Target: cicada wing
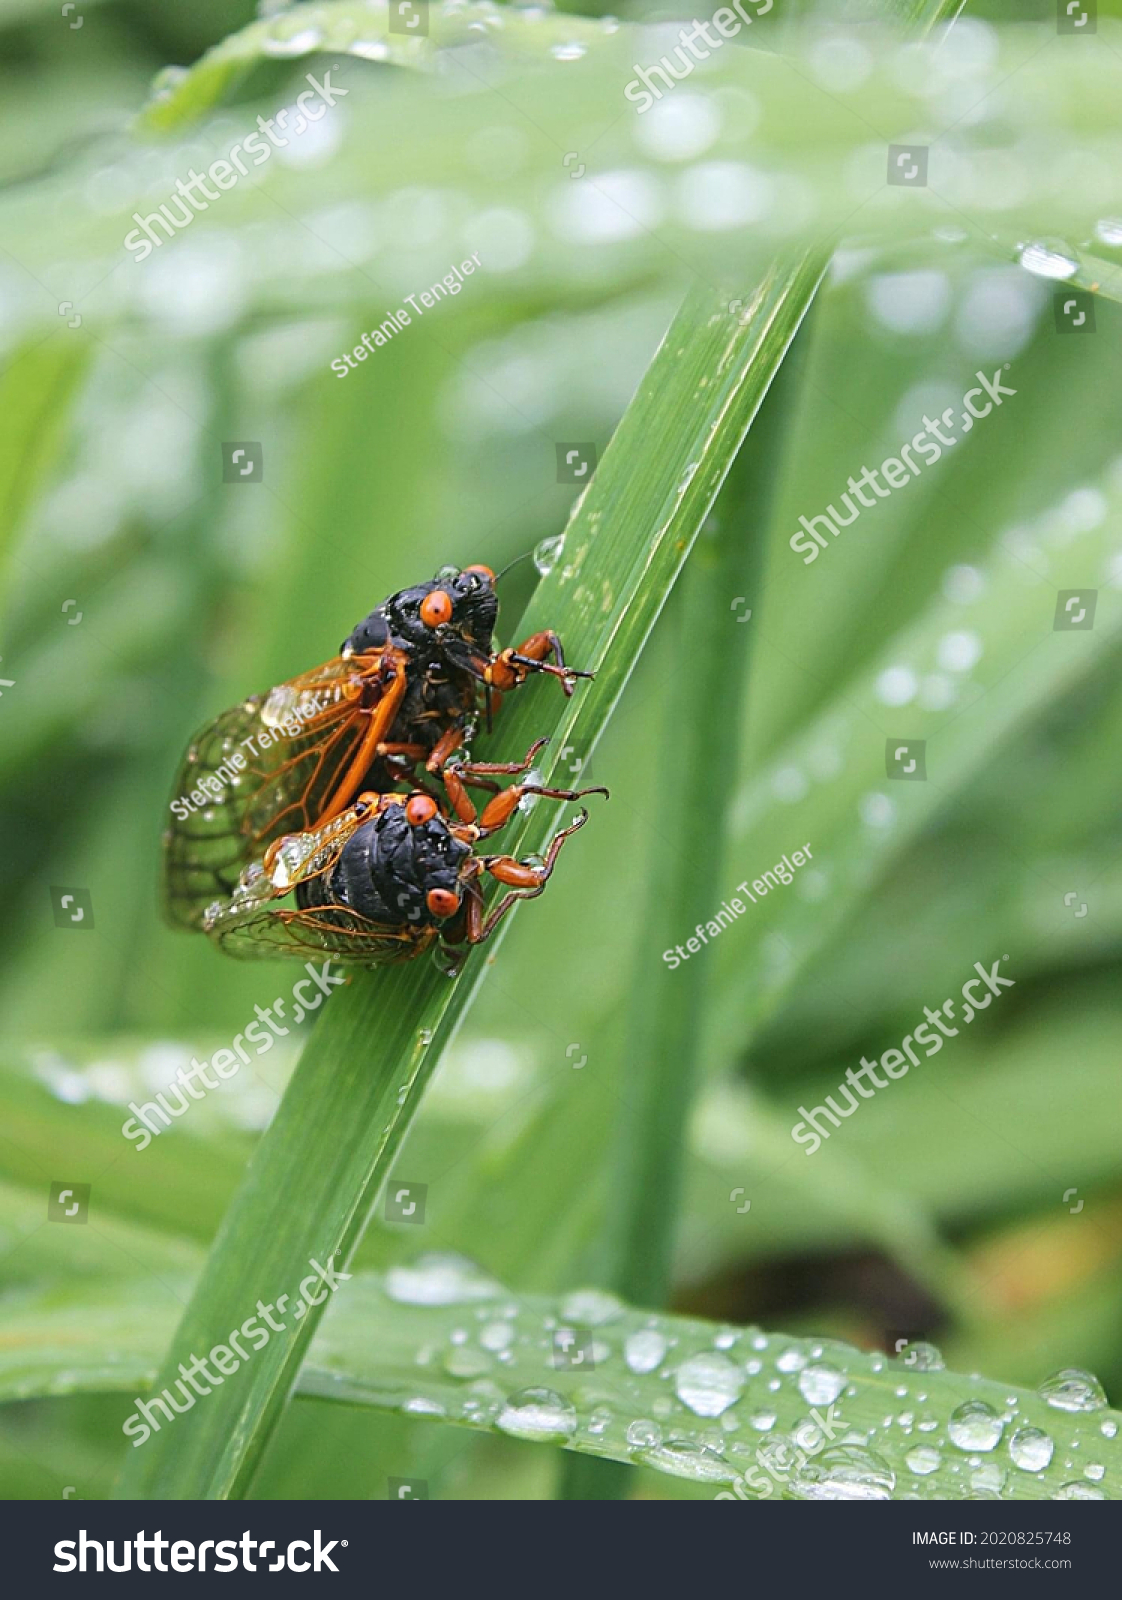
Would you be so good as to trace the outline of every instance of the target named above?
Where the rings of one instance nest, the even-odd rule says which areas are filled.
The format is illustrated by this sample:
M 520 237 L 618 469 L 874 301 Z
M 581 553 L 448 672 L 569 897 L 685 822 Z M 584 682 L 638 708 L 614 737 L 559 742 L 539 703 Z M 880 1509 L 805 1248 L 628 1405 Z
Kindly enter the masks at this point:
M 164 836 L 164 900 L 169 921 L 187 928 L 201 928 L 208 905 L 232 896 L 244 867 L 262 856 L 268 845 L 285 834 L 310 830 L 349 802 L 392 724 L 405 688 L 404 657 L 390 648 L 345 660 L 338 657 L 263 695 L 253 696 L 201 729 L 187 749 L 176 780 L 169 826 Z
M 367 967 L 411 959 L 432 939 L 403 930 L 375 924 L 342 907 L 320 907 L 306 910 L 278 908 L 260 904 L 250 910 L 225 909 L 212 920 L 207 932 L 225 953 L 242 958 L 275 958 L 293 957 L 303 960 L 325 955 L 342 964 Z
M 313 830 L 283 837 L 262 863 L 257 861 L 244 870 L 231 897 L 209 905 L 203 919 L 204 930 L 228 954 L 247 958 L 304 957 L 320 951 L 346 964 L 368 966 L 407 959 L 432 940 L 432 929 L 414 930 L 373 923 L 344 905 L 332 902 L 330 888 L 320 883 L 313 897 L 318 903 L 295 907 L 281 904 L 288 896 L 314 880 L 328 878 L 350 837 L 372 815 L 370 802 L 362 801 Z

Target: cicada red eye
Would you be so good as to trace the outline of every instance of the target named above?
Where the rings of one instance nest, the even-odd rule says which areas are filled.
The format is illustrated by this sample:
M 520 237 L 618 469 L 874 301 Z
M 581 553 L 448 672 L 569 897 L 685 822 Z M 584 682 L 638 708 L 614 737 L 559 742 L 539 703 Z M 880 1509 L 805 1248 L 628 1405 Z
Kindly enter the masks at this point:
M 462 569 L 468 573 L 477 573 L 487 578 L 493 583 L 495 580 L 495 574 L 491 568 L 483 564 L 475 564 Z
M 423 794 L 417 794 L 410 797 L 406 804 L 405 810 L 406 818 L 410 825 L 414 827 L 424 824 L 437 814 L 438 807 L 435 800 L 430 796 Z
M 426 901 L 430 914 L 437 918 L 444 919 L 453 916 L 460 908 L 460 897 L 450 890 L 442 889 L 431 889 L 426 896 Z
M 435 627 L 448 622 L 453 615 L 453 604 L 450 596 L 444 590 L 435 590 L 428 595 L 420 605 L 420 618 L 428 627 Z

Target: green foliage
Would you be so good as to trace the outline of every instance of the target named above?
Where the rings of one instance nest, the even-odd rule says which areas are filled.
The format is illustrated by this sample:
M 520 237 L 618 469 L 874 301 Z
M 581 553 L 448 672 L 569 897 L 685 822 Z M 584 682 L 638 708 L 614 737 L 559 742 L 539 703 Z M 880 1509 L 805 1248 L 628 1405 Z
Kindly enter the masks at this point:
M 0 1377 L 0 1493 L 171 1495 L 382 1495 L 386 1475 L 424 1475 L 445 1496 L 555 1493 L 563 1448 L 580 1456 L 565 1492 L 619 1492 L 594 1456 L 641 1469 L 644 1494 L 724 1493 L 769 1459 L 776 1495 L 1119 1495 L 1116 1413 L 1058 1408 L 1036 1393 L 1047 1373 L 1078 1366 L 1122 1384 L 1118 1050 L 1119 567 L 1117 69 L 1105 5 L 1098 50 L 976 22 L 931 58 L 863 27 L 864 76 L 822 92 L 823 50 L 771 18 L 641 118 L 622 97 L 627 78 L 664 49 L 632 10 L 620 24 L 473 4 L 435 11 L 427 44 L 387 35 L 380 13 L 340 1 L 253 21 L 247 7 L 92 6 L 79 35 L 29 0 L 0 12 L 24 53 L 11 117 L 35 137 L 4 141 L 5 348 L 0 544 L 9 581 L 1 651 L 6 880 L 0 1227 L 6 1314 Z M 549 732 L 547 775 L 610 786 L 542 897 L 452 983 L 428 964 L 365 975 L 140 1152 L 120 1133 L 130 1109 L 231 1039 L 292 973 L 230 962 L 156 921 L 158 847 L 171 772 L 191 728 L 226 705 L 323 659 L 379 597 L 451 560 L 504 563 L 567 529 L 564 550 L 538 585 L 527 562 L 503 580 L 502 642 L 555 625 L 573 662 L 598 674 L 569 701 L 539 682 L 509 700 L 486 752 L 506 759 Z M 338 59 L 348 94 L 331 145 L 270 163 L 140 263 L 122 245 L 132 223 Z M 167 1430 L 133 1451 L 119 1430 L 136 1401 L 334 1253 L 355 1276 Z M 1005 951 L 1016 986 L 933 1059 L 867 1101 L 809 1158 L 790 1133 L 809 1108 Z M 913 482 L 877 503 L 804 565 L 790 538 L 858 473 L 999 368 L 1016 393 Z M 485 270 L 340 382 L 330 360 L 474 248 Z M 809 839 L 814 866 L 765 896 L 677 972 L 661 958 L 732 892 Z M 948 164 L 925 192 L 883 186 L 884 144 L 924 138 Z M 1095 286 L 1096 337 L 1060 337 L 1052 290 Z M 828 1460 L 805 1432 L 824 1364 L 845 1430 Z M 554 478 L 559 441 L 596 441 L 601 462 L 581 498 Z M 221 484 L 221 441 L 264 440 L 264 483 Z M 595 1371 L 556 1369 L 553 1320 L 593 1326 Z M 378 1204 L 387 1177 L 428 1185 L 424 1223 L 392 1223 Z M 92 1185 L 86 1227 L 44 1221 L 49 1183 Z M 1054 632 L 1057 591 L 1098 589 L 1094 630 Z M 890 781 L 885 744 L 924 739 L 927 782 Z M 50 889 L 86 885 L 94 926 L 55 927 Z M 917 1329 L 939 1341 L 919 1370 L 870 1353 Z M 557 815 L 543 802 L 510 828 L 512 850 L 539 851 Z M 147 74 L 176 57 L 196 66 L 167 76 L 129 132 Z M 1025 242 L 1051 248 L 1052 277 L 1016 266 Z M 1038 1473 L 1022 1437 L 1044 1429 L 1055 1449 Z M 824 239 L 844 241 L 819 289 Z

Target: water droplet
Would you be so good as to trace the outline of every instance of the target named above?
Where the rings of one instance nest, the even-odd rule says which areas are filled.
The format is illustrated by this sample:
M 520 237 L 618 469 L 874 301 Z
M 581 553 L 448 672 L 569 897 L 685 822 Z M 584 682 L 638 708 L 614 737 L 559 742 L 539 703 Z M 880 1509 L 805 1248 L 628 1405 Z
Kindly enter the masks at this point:
M 827 1363 L 815 1363 L 805 1367 L 798 1377 L 798 1387 L 805 1400 L 812 1405 L 830 1404 L 838 1398 L 844 1386 L 845 1377 L 838 1371 Z
M 496 1427 L 513 1437 L 550 1442 L 564 1442 L 575 1431 L 577 1420 L 575 1408 L 567 1399 L 546 1387 L 529 1387 L 516 1392 L 508 1398 L 496 1421 Z
M 1070 1482 L 1063 1485 L 1052 1498 L 1056 1500 L 1092 1500 L 1099 1501 L 1107 1498 L 1103 1492 L 1085 1483 L 1075 1482 Z
M 941 1353 L 935 1345 L 926 1341 L 916 1341 L 908 1344 L 903 1354 L 906 1365 L 914 1371 L 944 1371 L 944 1361 Z
M 413 1264 L 392 1266 L 385 1275 L 384 1290 L 389 1298 L 400 1303 L 431 1306 L 460 1304 L 491 1297 L 501 1293 L 501 1287 L 468 1258 L 450 1253 L 430 1253 L 420 1257 Z
M 919 1476 L 926 1476 L 936 1471 L 942 1463 L 942 1457 L 939 1451 L 932 1446 L 924 1445 L 917 1445 L 907 1452 L 905 1459 L 910 1471 Z
M 1022 266 L 1027 270 L 1042 277 L 1061 280 L 1071 278 L 1078 270 L 1078 261 L 1072 257 L 1069 247 L 1063 241 L 1045 239 L 1028 243 L 1021 248 L 1019 260 Z
M 1004 1423 L 989 1404 L 979 1399 L 963 1403 L 952 1413 L 948 1425 L 948 1433 L 951 1440 L 959 1449 L 969 1452 L 993 1450 L 1000 1441 L 1004 1428 Z
M 897 810 L 895 802 L 883 792 L 875 791 L 862 796 L 858 804 L 859 815 L 867 827 L 878 829 L 890 827 L 896 820 Z
M 725 1356 L 718 1352 L 702 1352 L 685 1361 L 678 1370 L 675 1381 L 675 1389 L 680 1400 L 699 1416 L 717 1417 L 739 1399 L 743 1386 L 743 1378 L 738 1368 Z
M 894 1471 L 880 1456 L 859 1446 L 837 1446 L 798 1466 L 790 1479 L 790 1491 L 797 1498 L 807 1500 L 886 1500 L 891 1499 L 896 1480 Z
M 594 1408 L 589 1417 L 587 1424 L 587 1431 L 594 1436 L 598 1436 L 604 1433 L 611 1422 L 614 1414 L 609 1406 L 603 1405 Z
M 1015 1431 L 1009 1442 L 1009 1451 L 1014 1464 L 1022 1470 L 1035 1472 L 1043 1470 L 1050 1463 L 1054 1450 L 1054 1442 L 1044 1430 L 1025 1425 Z
M 364 59 L 375 61 L 386 61 L 389 56 L 389 48 L 387 42 L 383 39 L 357 39 L 348 44 L 348 53 Z
M 262 51 L 267 56 L 289 58 L 311 53 L 323 43 L 324 35 L 321 27 L 304 25 L 306 20 L 301 14 L 279 17 L 262 41 Z
M 914 698 L 919 688 L 919 680 L 910 667 L 898 665 L 884 670 L 878 675 L 875 685 L 875 695 L 883 704 L 893 707 L 905 706 Z
M 643 1329 L 630 1334 L 624 1342 L 624 1359 L 630 1371 L 641 1374 L 652 1372 L 658 1368 L 665 1356 L 668 1346 L 666 1338 L 654 1329 Z
M 691 1440 L 672 1438 L 642 1452 L 642 1459 L 654 1467 L 671 1475 L 702 1482 L 732 1482 L 737 1474 L 719 1451 Z
M 554 44 L 550 48 L 550 53 L 553 58 L 562 61 L 571 61 L 581 59 L 587 52 L 587 46 L 581 41 L 568 41 Z
M 1105 1469 L 1103 1465 L 1096 1463 L 1092 1463 L 1085 1466 L 1084 1473 L 1085 1478 L 1096 1482 L 1101 1481 L 1105 1474 Z
M 269 729 L 278 728 L 291 717 L 296 707 L 298 699 L 297 691 L 287 684 L 275 687 L 269 693 L 260 711 L 260 719 Z
M 178 65 L 168 65 L 161 69 L 154 75 L 150 87 L 150 100 L 155 103 L 161 103 L 169 99 L 188 76 L 188 68 Z
M 1100 1425 L 1100 1431 L 1103 1436 L 1109 1438 L 1114 1438 L 1117 1434 L 1117 1423 L 1112 1420 L 1104 1420 Z
M 432 949 L 432 959 L 435 966 L 448 978 L 452 978 L 458 975 L 463 963 L 463 952 L 438 942 Z
M 1104 218 L 1097 223 L 1094 230 L 1097 238 L 1102 242 L 1114 246 L 1122 246 L 1122 219 L 1116 218 Z
M 753 1412 L 749 1417 L 749 1424 L 759 1432 L 768 1432 L 775 1426 L 777 1419 L 777 1413 L 772 1410 L 765 1409 Z
M 1060 1369 L 1041 1384 L 1037 1393 L 1051 1406 L 1068 1412 L 1090 1412 L 1105 1408 L 1107 1401 L 1102 1387 L 1093 1375 L 1080 1369 Z
M 987 1462 L 977 1467 L 971 1474 L 970 1483 L 975 1491 L 999 1496 L 1006 1482 L 1006 1474 L 997 1462 Z
M 629 1425 L 627 1432 L 627 1441 L 630 1446 L 637 1449 L 651 1449 L 661 1443 L 662 1437 L 662 1431 L 657 1423 L 648 1419 L 638 1419 Z
M 960 604 L 970 604 L 979 599 L 986 589 L 986 578 L 980 570 L 970 565 L 957 565 L 950 568 L 944 575 L 942 582 L 942 592 L 950 602 Z
M 783 1373 L 792 1373 L 800 1371 L 806 1364 L 806 1359 L 796 1347 L 787 1347 L 776 1359 L 776 1369 Z
M 565 534 L 544 539 L 535 546 L 532 559 L 540 575 L 546 577 L 551 573 L 563 553 L 565 545 Z
M 466 1345 L 455 1345 L 443 1356 L 443 1366 L 451 1376 L 466 1379 L 474 1379 L 482 1376 L 492 1370 L 492 1360 L 486 1351 Z
M 937 663 L 946 672 L 964 672 L 972 669 L 983 655 L 983 645 L 980 637 L 975 631 L 960 630 L 946 634 L 939 640 L 936 651 Z
M 401 1409 L 404 1413 L 442 1417 L 446 1415 L 445 1407 L 439 1402 L 425 1396 L 417 1396 L 406 1399 L 401 1405 Z
M 514 1329 L 510 1323 L 503 1321 L 494 1321 L 485 1325 L 480 1333 L 480 1343 L 486 1349 L 493 1352 L 505 1351 L 514 1340 Z
M 613 1294 L 597 1289 L 582 1289 L 566 1294 L 560 1305 L 561 1320 L 591 1327 L 605 1324 L 619 1317 L 623 1310 L 622 1302 Z

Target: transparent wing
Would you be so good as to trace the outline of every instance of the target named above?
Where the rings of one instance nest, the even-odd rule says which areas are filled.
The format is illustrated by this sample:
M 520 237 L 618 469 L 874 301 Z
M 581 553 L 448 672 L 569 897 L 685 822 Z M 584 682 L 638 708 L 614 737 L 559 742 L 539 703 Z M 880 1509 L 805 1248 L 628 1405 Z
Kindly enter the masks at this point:
M 244 867 L 262 857 L 268 845 L 285 834 L 309 830 L 349 803 L 373 758 L 375 747 L 389 732 L 405 689 L 405 657 L 391 647 L 346 660 L 339 657 L 227 711 L 199 731 L 187 749 L 177 775 L 164 842 L 163 877 L 166 915 L 177 926 L 200 928 L 208 905 L 232 896 Z
M 411 959 L 430 943 L 433 930 L 427 928 L 421 937 L 409 931 L 374 924 L 344 908 L 286 909 L 261 906 L 249 911 L 230 910 L 215 918 L 207 932 L 226 954 L 242 958 L 262 958 L 295 957 L 306 961 L 310 956 L 326 954 L 342 964 L 367 967 Z
M 282 837 L 262 860 L 244 869 L 230 898 L 210 904 L 203 917 L 203 927 L 225 953 L 245 958 L 303 957 L 324 951 L 343 964 L 370 966 L 409 959 L 433 941 L 433 929 L 415 930 L 374 923 L 341 904 L 303 908 L 280 905 L 298 886 L 330 872 L 354 831 L 373 814 L 366 802 L 350 808 L 316 829 Z

